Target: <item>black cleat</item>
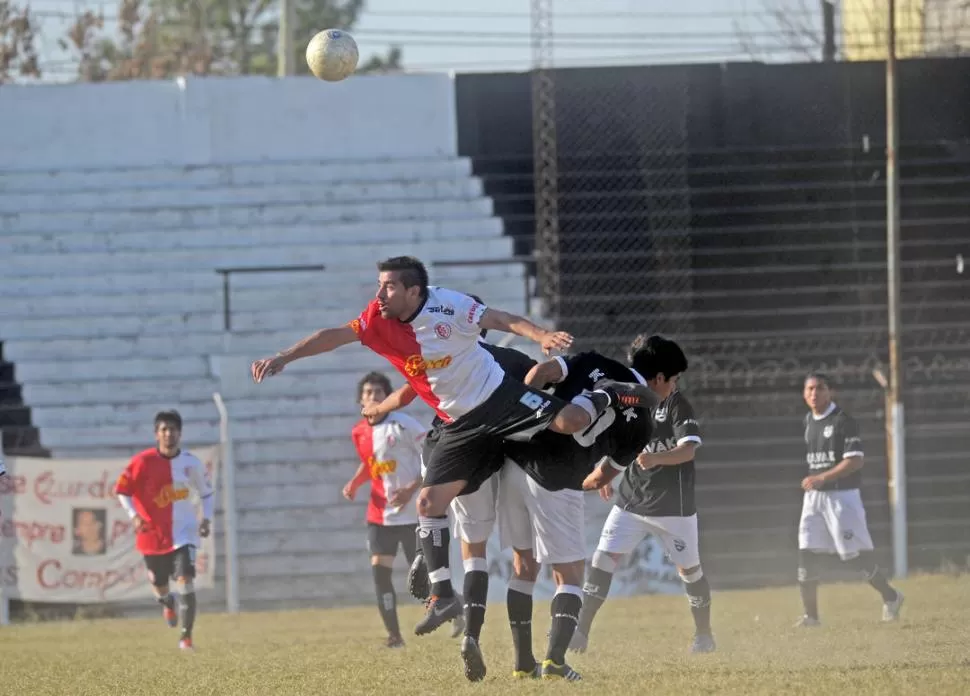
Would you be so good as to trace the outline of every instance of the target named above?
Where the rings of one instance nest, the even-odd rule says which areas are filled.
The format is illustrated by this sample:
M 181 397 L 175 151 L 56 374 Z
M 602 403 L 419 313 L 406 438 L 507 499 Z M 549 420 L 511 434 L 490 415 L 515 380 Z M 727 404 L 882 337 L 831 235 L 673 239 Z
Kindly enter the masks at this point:
M 594 385 L 594 390 L 604 392 L 609 396 L 612 406 L 618 408 L 654 408 L 660 403 L 656 394 L 648 387 L 634 383 L 619 382 L 603 378 Z
M 415 557 L 410 566 L 407 575 L 407 584 L 408 590 L 411 596 L 420 601 L 426 601 L 430 594 L 430 582 L 427 565 L 422 553 L 418 553 Z
M 486 668 L 482 654 L 479 646 L 477 640 L 469 636 L 465 636 L 462 642 L 461 650 L 461 654 L 464 665 L 464 674 L 469 681 L 475 682 L 483 680 L 486 675 Z
M 453 596 L 444 598 L 431 596 L 425 616 L 415 627 L 415 635 L 425 635 L 431 633 L 445 623 L 462 614 L 462 605 L 458 598 Z

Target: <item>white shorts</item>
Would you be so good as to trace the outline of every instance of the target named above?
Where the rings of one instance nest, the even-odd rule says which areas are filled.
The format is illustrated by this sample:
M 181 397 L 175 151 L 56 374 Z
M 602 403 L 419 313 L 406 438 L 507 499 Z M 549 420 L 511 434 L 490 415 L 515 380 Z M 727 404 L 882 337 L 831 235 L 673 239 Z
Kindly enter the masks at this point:
M 453 535 L 467 543 L 479 543 L 487 541 L 491 534 L 496 522 L 496 511 L 500 472 L 493 475 L 473 493 L 456 497 L 451 504 L 451 508 L 453 515 Z
M 800 550 L 808 550 L 820 553 L 837 553 L 843 561 L 859 556 L 860 552 L 873 550 L 874 546 L 867 525 L 866 515 L 859 489 L 846 490 L 820 491 L 813 490 L 805 492 L 798 534 Z
M 691 568 L 700 565 L 697 520 L 696 514 L 687 517 L 667 516 L 643 516 L 613 506 L 605 522 L 597 548 L 602 552 L 625 555 L 634 551 L 648 533 L 659 539 L 672 563 L 682 569 Z
M 502 548 L 512 547 L 519 550 L 534 549 L 536 559 L 539 563 L 560 564 L 572 563 L 586 559 L 584 512 L 584 495 L 582 491 L 564 489 L 550 492 L 530 478 L 520 466 L 508 460 L 501 473 L 499 519 L 500 537 Z

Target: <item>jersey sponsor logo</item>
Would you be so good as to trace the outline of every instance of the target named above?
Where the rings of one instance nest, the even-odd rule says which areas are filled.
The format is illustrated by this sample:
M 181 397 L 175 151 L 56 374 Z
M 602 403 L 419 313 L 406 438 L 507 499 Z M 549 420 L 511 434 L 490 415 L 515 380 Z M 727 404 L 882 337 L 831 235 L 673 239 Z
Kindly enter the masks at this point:
M 440 322 L 434 326 L 434 330 L 437 336 L 442 339 L 445 340 L 449 339 L 452 333 L 452 329 L 451 326 L 444 322 Z
M 831 437 L 834 431 L 834 427 L 831 425 L 826 425 L 823 429 L 823 437 L 827 439 Z
M 827 451 L 817 452 L 809 452 L 806 457 L 806 461 L 810 469 L 822 469 L 827 468 L 836 462 L 835 452 L 832 450 Z
M 171 505 L 176 502 L 189 499 L 189 489 L 185 487 L 177 487 L 167 483 L 154 498 L 153 501 L 158 508 L 164 508 Z
M 479 303 L 474 303 L 470 308 L 467 314 L 466 320 L 470 324 L 474 323 L 474 318 L 477 311 L 481 306 Z
M 677 442 L 675 438 L 669 438 L 665 440 L 659 440 L 648 443 L 644 451 L 648 453 L 652 453 L 665 452 L 676 448 Z
M 438 359 L 428 360 L 419 355 L 412 355 L 407 358 L 404 365 L 404 369 L 406 374 L 411 377 L 417 377 L 431 370 L 447 368 L 452 362 L 452 356 L 448 355 Z
M 363 322 L 359 319 L 354 319 L 347 324 L 355 333 L 359 335 L 365 326 Z
M 455 312 L 454 308 L 450 306 L 434 306 L 426 309 L 429 314 L 435 314 L 439 313 L 448 316 L 454 316 Z
M 371 456 L 368 461 L 368 462 L 372 475 L 377 477 L 393 473 L 396 471 L 397 463 L 395 459 L 383 460 L 379 460 L 375 457 Z

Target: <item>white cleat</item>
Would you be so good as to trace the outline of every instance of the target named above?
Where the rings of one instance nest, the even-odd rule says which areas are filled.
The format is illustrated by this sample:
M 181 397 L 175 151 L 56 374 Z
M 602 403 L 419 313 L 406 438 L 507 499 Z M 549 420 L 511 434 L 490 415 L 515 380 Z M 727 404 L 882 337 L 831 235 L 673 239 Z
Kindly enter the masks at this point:
M 900 617 L 900 611 L 905 599 L 902 591 L 896 590 L 897 597 L 894 601 L 883 603 L 882 616 L 882 622 L 892 622 L 897 621 Z
M 588 637 L 577 630 L 574 632 L 569 644 L 568 649 L 570 651 L 578 653 L 585 653 L 588 648 Z

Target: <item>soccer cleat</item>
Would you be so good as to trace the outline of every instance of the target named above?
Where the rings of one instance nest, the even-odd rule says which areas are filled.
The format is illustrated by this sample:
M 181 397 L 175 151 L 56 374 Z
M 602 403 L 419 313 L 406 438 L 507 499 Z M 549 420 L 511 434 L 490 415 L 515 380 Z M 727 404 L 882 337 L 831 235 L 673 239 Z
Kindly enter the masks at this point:
M 651 408 L 657 405 L 658 398 L 650 388 L 639 384 L 619 382 L 603 378 L 594 385 L 594 390 L 606 393 L 609 397 L 611 406 L 619 408 Z
M 513 670 L 512 675 L 513 679 L 540 679 L 542 675 L 540 665 L 536 662 L 531 670 L 523 670 L 517 669 Z
M 409 568 L 407 575 L 407 584 L 408 590 L 412 597 L 420 601 L 426 600 L 430 594 L 430 581 L 426 562 L 422 553 L 417 553 Z
M 463 633 L 466 625 L 465 621 L 464 616 L 460 614 L 452 620 L 452 629 L 451 638 L 456 638 L 460 637 Z
M 893 622 L 898 620 L 900 616 L 900 611 L 905 599 L 902 591 L 896 590 L 896 599 L 890 602 L 885 602 L 883 605 L 882 616 L 882 622 Z
M 578 653 L 585 653 L 588 648 L 588 637 L 579 631 L 575 630 L 568 646 L 568 650 Z
M 814 617 L 811 617 L 807 615 L 804 615 L 795 622 L 794 627 L 797 628 L 808 628 L 821 626 L 820 620 Z
M 427 610 L 424 617 L 415 627 L 415 635 L 424 635 L 432 632 L 445 623 L 462 614 L 462 605 L 457 597 L 440 598 L 432 595 L 427 604 Z
M 385 642 L 385 647 L 392 649 L 403 648 L 405 647 L 405 643 L 402 637 L 398 635 L 391 635 L 393 636 L 388 636 Z
M 469 636 L 465 636 L 462 641 L 461 648 L 461 656 L 464 663 L 464 674 L 469 681 L 475 682 L 483 680 L 486 675 L 486 668 L 482 654 L 477 640 Z
M 542 679 L 547 680 L 563 680 L 571 682 L 580 681 L 582 678 L 580 674 L 571 668 L 568 664 L 558 665 L 553 660 L 547 659 L 542 662 L 541 673 Z
M 163 617 L 170 628 L 174 628 L 178 626 L 178 614 L 174 607 L 163 606 Z
M 180 650 L 189 652 L 194 650 L 193 642 L 191 637 L 182 637 L 179 642 L 179 648 Z
M 695 634 L 694 638 L 690 647 L 690 652 L 696 654 L 716 652 L 716 644 L 712 635 L 708 634 Z

